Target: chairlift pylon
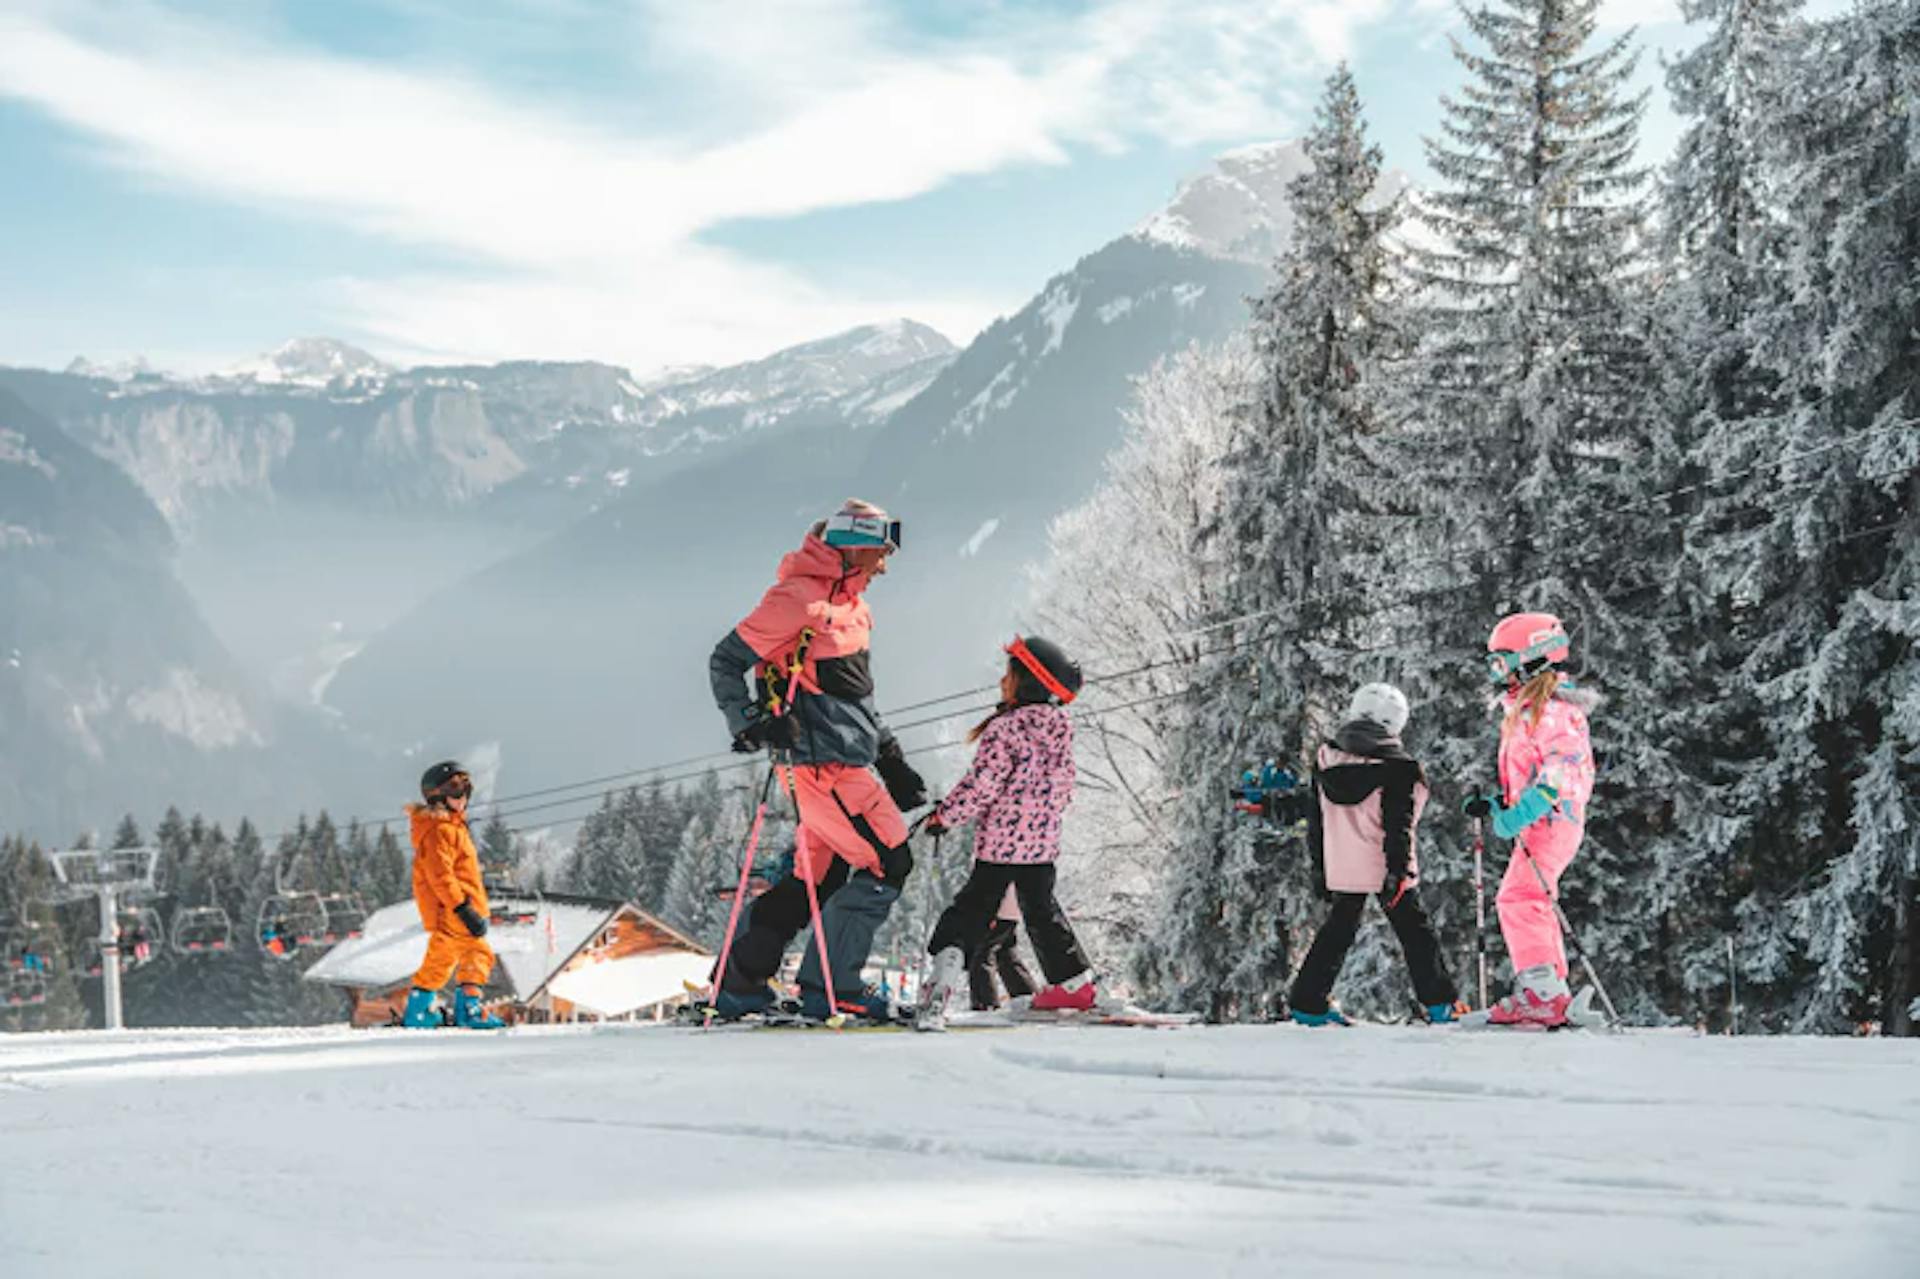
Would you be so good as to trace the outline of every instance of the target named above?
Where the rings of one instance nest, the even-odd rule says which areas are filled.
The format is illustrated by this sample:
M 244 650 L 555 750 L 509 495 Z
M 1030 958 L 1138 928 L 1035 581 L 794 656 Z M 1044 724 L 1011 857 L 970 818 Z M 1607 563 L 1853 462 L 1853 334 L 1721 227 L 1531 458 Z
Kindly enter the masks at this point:
M 175 953 L 184 956 L 228 953 L 230 949 L 232 928 L 230 916 L 221 906 L 183 907 L 176 911 L 170 932 L 171 945 Z

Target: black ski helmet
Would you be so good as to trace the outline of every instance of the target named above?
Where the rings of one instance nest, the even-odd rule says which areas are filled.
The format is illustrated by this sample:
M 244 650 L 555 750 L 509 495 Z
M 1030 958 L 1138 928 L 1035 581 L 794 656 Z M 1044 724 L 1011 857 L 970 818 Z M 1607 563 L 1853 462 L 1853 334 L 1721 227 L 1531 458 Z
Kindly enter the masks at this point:
M 423 797 L 431 804 L 446 798 L 471 793 L 471 777 L 465 768 L 456 761 L 446 760 L 430 766 L 421 777 L 420 786 Z
M 1005 647 L 1016 672 L 1016 700 L 1022 704 L 1053 702 L 1064 705 L 1073 701 L 1082 687 L 1084 679 L 1081 669 L 1057 644 L 1037 636 L 1017 637 Z

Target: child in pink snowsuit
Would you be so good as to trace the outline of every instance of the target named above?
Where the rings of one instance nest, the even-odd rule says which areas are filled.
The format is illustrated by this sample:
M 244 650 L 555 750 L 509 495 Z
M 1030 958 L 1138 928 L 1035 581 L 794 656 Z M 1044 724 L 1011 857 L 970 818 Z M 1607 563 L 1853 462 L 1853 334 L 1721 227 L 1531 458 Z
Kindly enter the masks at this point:
M 1584 699 L 1577 700 L 1558 666 L 1570 656 L 1570 642 L 1558 619 L 1546 614 L 1517 614 L 1502 620 L 1489 641 L 1489 668 L 1507 686 L 1501 701 L 1502 727 L 1498 761 L 1499 796 L 1470 798 L 1466 809 L 1474 816 L 1491 817 L 1494 835 L 1514 840 L 1514 849 L 1496 899 L 1499 920 L 1516 975 L 1516 990 L 1488 1011 L 1491 1024 L 1566 1024 L 1571 999 L 1564 942 L 1555 907 L 1560 877 L 1580 849 L 1595 772 Z
M 929 818 L 930 831 L 971 823 L 976 827 L 972 872 L 936 925 L 927 948 L 935 963 L 914 1020 L 920 1030 L 944 1030 L 947 1001 L 966 984 L 968 968 L 980 959 L 1010 888 L 1017 898 L 1028 936 L 1049 984 L 1032 994 L 1029 1007 L 1037 1011 L 1085 1011 L 1094 1008 L 1097 996 L 1086 956 L 1054 894 L 1056 860 L 1060 851 L 1061 819 L 1072 798 L 1075 775 L 1072 723 L 1063 706 L 1075 698 L 1083 680 L 1078 666 L 1060 648 L 1036 636 L 1012 641 L 998 709 L 971 734 L 978 747 L 971 768 Z

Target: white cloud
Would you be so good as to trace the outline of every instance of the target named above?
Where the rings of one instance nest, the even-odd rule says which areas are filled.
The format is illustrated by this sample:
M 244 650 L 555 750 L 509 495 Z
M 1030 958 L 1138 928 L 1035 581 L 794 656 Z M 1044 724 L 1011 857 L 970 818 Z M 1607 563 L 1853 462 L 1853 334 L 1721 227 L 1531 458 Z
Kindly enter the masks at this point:
M 938 39 L 911 29 L 873 0 L 814 0 L 759 8 L 649 0 L 637 9 L 642 58 L 702 87 L 689 99 L 716 106 L 672 132 L 641 136 L 454 73 L 350 60 L 149 9 L 31 8 L 0 16 L 0 94 L 25 101 L 100 144 L 109 160 L 164 183 L 319 219 L 459 258 L 471 265 L 395 279 L 340 278 L 327 289 L 344 323 L 398 351 L 464 358 L 588 354 L 637 364 L 740 358 L 880 315 L 911 314 L 965 337 L 1013 298 L 852 296 L 700 243 L 700 232 L 739 217 L 779 217 L 918 195 L 960 178 L 1016 167 L 1067 163 L 1075 147 L 1121 149 L 1144 137 L 1184 144 L 1284 131 L 1324 62 L 1347 53 L 1355 27 L 1384 17 L 1391 0 L 1325 0 L 1297 7 L 1216 0 L 1100 0 L 1071 17 L 994 9 L 995 26 Z

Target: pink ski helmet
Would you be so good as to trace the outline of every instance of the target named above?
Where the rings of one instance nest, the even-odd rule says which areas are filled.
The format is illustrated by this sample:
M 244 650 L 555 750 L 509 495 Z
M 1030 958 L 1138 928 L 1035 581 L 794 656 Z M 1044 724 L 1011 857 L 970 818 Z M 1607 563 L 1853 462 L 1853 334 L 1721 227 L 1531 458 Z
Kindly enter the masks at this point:
M 1495 627 L 1488 641 L 1488 668 L 1490 676 L 1495 683 L 1516 683 L 1529 678 L 1540 671 L 1567 661 L 1571 654 L 1570 639 L 1560 619 L 1547 613 L 1516 613 L 1503 618 Z

